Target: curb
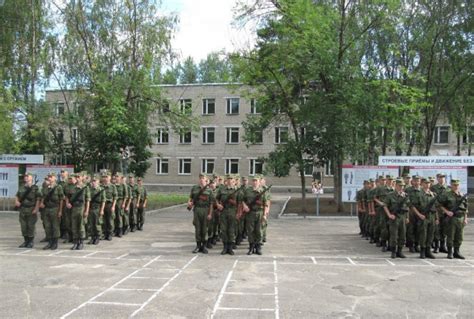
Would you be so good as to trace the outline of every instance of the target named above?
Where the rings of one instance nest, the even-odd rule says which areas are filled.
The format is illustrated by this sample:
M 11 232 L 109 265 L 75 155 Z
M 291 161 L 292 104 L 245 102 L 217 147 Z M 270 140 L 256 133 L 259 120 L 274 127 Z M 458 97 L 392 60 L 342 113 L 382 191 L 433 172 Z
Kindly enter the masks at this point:
M 147 211 L 146 210 L 146 215 L 151 214 L 158 213 L 158 212 L 166 210 L 171 209 L 177 208 L 182 206 L 184 207 L 188 204 L 184 203 L 183 204 L 179 204 L 167 207 L 165 207 L 158 209 Z

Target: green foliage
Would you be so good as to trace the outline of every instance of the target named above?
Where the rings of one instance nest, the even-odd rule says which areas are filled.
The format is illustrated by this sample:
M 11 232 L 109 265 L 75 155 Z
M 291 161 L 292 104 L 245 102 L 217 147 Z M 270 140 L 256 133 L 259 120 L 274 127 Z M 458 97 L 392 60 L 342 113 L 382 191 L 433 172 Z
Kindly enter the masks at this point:
M 198 69 L 192 57 L 187 57 L 183 63 L 181 67 L 181 70 L 179 80 L 180 84 L 187 84 L 196 83 L 197 81 L 198 73 Z

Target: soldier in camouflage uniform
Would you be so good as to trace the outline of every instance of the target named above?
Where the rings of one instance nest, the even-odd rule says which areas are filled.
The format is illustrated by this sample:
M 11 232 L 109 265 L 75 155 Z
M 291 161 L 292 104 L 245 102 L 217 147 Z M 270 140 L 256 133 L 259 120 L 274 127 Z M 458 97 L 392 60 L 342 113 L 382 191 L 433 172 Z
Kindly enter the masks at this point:
M 267 240 L 267 235 L 268 221 L 270 210 L 271 200 L 271 196 L 270 189 L 266 184 L 266 180 L 264 176 L 260 176 L 260 187 L 265 191 L 266 203 L 267 206 L 265 207 L 262 222 L 262 241 L 261 245 L 263 246 L 264 244 Z
M 365 226 L 364 228 L 367 213 L 366 202 L 366 190 L 368 187 L 368 181 L 364 179 L 363 183 L 363 187 L 357 191 L 356 195 L 357 207 L 357 212 L 360 232 L 359 233 L 362 237 L 366 237 Z
M 192 187 L 187 206 L 188 210 L 193 210 L 193 223 L 195 230 L 196 247 L 193 251 L 193 253 L 201 252 L 207 255 L 208 251 L 206 248 L 208 222 L 212 219 L 212 214 L 214 198 L 213 193 L 209 188 L 208 179 L 204 174 L 199 174 L 199 184 Z
M 463 240 L 463 233 L 464 227 L 468 222 L 467 218 L 468 208 L 467 194 L 463 196 L 460 192 L 460 181 L 457 179 L 451 179 L 451 189 L 441 193 L 438 197 L 439 207 L 444 215 L 445 233 L 447 236 L 448 259 L 458 258 L 459 259 L 465 259 L 464 255 L 461 255 L 460 250 Z M 454 248 L 454 254 L 453 251 L 453 246 Z
M 406 245 L 409 249 L 410 253 L 420 252 L 420 249 L 418 239 L 418 235 L 417 225 L 420 220 L 417 214 L 412 210 L 410 210 L 409 215 L 409 222 L 407 226 L 407 232 L 406 236 L 407 238 Z M 413 175 L 411 182 L 411 187 L 406 187 L 405 192 L 409 197 L 410 201 L 415 209 L 419 207 L 420 203 L 419 202 L 420 195 L 422 191 L 420 184 L 421 176 Z
M 33 185 L 33 173 L 27 172 L 24 176 L 24 185 L 21 185 L 16 195 L 15 206 L 19 211 L 19 219 L 21 227 L 21 231 L 25 241 L 18 247 L 23 248 L 33 248 L 35 232 L 35 225 L 37 221 L 37 217 L 41 200 L 41 194 L 39 188 L 35 185 Z
M 446 245 L 446 223 L 444 223 L 445 215 L 442 210 L 438 206 L 438 210 L 439 224 L 435 226 L 434 243 L 434 248 L 433 252 L 436 253 L 441 252 L 448 253 Z M 437 180 L 437 184 L 431 185 L 431 191 L 435 193 L 438 198 L 440 194 L 450 189 L 449 188 L 446 183 L 445 178 L 445 174 L 440 173 L 436 175 Z
M 385 184 L 377 188 L 375 192 L 374 200 L 376 204 L 376 208 L 378 219 L 378 230 L 380 238 L 380 243 L 378 247 L 382 246 L 382 251 L 384 252 L 390 249 L 387 245 L 387 242 L 390 236 L 389 233 L 390 230 L 389 221 L 386 214 L 384 212 L 385 200 L 389 193 L 393 192 L 394 190 L 392 187 L 393 176 L 387 175 L 385 178 Z
M 145 220 L 145 211 L 147 204 L 147 191 L 143 184 L 143 180 L 142 177 L 138 177 L 137 180 L 137 201 L 136 205 L 137 213 L 137 229 L 141 231 L 143 230 L 143 228 Z
M 387 195 L 384 199 L 383 209 L 389 221 L 388 223 L 390 228 L 390 235 L 389 244 L 391 248 L 391 258 L 406 258 L 406 256 L 401 252 L 406 238 L 406 223 L 408 223 L 408 219 L 407 214 L 411 204 L 407 195 L 403 190 L 405 184 L 401 178 L 396 180 L 395 190 Z
M 124 202 L 126 199 L 126 189 L 124 184 L 122 180 L 123 174 L 119 173 L 116 173 L 113 178 L 113 183 L 116 189 L 117 193 L 115 209 L 115 218 L 114 222 L 115 228 L 115 236 L 121 238 L 122 236 L 123 229 Z
M 83 241 L 85 238 L 85 227 L 84 218 L 88 219 L 87 218 L 89 213 L 90 197 L 90 192 L 88 187 L 82 183 L 82 178 L 76 175 L 72 175 L 76 178 L 76 183 L 70 198 L 66 196 L 66 205 L 71 211 L 71 220 L 73 241 L 74 245 L 72 246 L 71 250 L 83 250 Z
M 129 230 L 129 215 L 131 199 L 131 189 L 127 183 L 126 178 L 126 176 L 122 176 L 122 183 L 124 190 L 124 201 L 122 205 L 123 216 L 122 221 L 123 219 L 123 230 L 122 234 L 124 235 L 128 234 Z
M 91 199 L 88 220 L 89 233 L 92 239 L 87 243 L 96 245 L 99 244 L 102 231 L 103 220 L 106 197 L 105 191 L 100 185 L 100 176 L 94 176 L 91 181 L 90 193 Z
M 212 218 L 208 223 L 208 235 L 207 239 L 206 248 L 210 249 L 214 248 L 212 247 L 217 243 L 213 243 L 213 237 L 216 232 L 217 232 L 217 228 L 215 224 L 216 216 L 218 213 L 217 207 L 217 203 L 215 201 L 213 204 L 213 211 Z M 214 175 L 213 177 L 209 182 L 209 188 L 212 192 L 213 193 L 213 197 L 215 198 L 217 194 L 217 179 Z
M 130 194 L 130 199 L 128 204 L 129 206 L 129 218 L 130 232 L 135 232 L 136 227 L 137 215 L 137 209 L 135 208 L 136 204 L 137 196 L 137 186 L 135 182 L 135 178 L 134 176 L 130 174 L 129 177 L 129 181 L 128 185 Z
M 60 234 L 60 222 L 62 214 L 64 195 L 62 187 L 56 183 L 56 172 L 51 172 L 47 175 L 48 181 L 47 186 L 42 189 L 42 200 L 41 205 L 44 210 L 43 222 L 45 227 L 46 237 L 48 240 L 48 244 L 42 249 L 46 250 L 48 249 L 55 250 L 58 246 L 58 241 Z
M 76 177 L 76 175 L 72 176 L 74 175 L 69 173 L 67 182 L 63 188 L 64 198 L 64 205 L 63 216 L 61 217 L 65 218 L 66 222 L 67 232 L 67 238 L 62 242 L 65 243 L 72 243 L 73 241 L 72 229 L 71 218 L 72 210 L 66 206 L 66 199 L 71 197 L 73 191 L 75 187 L 75 183 L 77 182 Z
M 65 206 L 65 201 L 63 198 L 63 205 L 62 216 L 60 220 L 60 238 L 63 239 L 67 239 L 68 229 L 66 221 L 67 212 L 67 208 Z M 65 193 L 67 182 L 68 184 L 69 177 L 68 179 L 69 173 L 66 169 L 61 169 L 60 173 L 61 179 L 58 184 L 60 185 L 63 191 L 63 193 Z
M 39 242 L 49 242 L 49 240 L 46 234 L 45 218 L 45 214 L 44 205 L 40 204 L 39 210 L 40 214 L 40 218 L 42 223 L 45 234 L 45 237 Z M 49 181 L 48 176 L 45 176 L 40 191 L 42 195 L 43 193 L 43 189 L 47 188 L 49 184 Z
M 383 180 L 376 179 L 378 180 L 376 181 L 377 185 L 375 184 L 375 180 L 372 184 L 371 182 L 372 186 L 371 188 L 367 193 L 367 198 L 368 206 L 367 204 L 369 215 L 369 219 L 370 223 L 369 227 L 370 241 L 371 244 L 376 243 L 376 236 L 377 216 L 374 199 L 377 186 L 384 182 L 383 181 Z
M 102 172 L 102 187 L 104 191 L 106 198 L 106 202 L 104 210 L 104 217 L 102 230 L 104 235 L 104 239 L 111 241 L 112 239 L 112 235 L 114 232 L 115 208 L 116 204 L 117 192 L 116 187 L 111 182 L 111 176 L 110 172 Z

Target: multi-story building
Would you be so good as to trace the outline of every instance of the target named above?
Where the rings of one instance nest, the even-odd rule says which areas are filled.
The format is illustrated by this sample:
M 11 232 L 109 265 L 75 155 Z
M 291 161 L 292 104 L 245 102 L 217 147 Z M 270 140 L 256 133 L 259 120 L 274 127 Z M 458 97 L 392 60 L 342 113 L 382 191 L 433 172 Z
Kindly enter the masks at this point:
M 185 84 L 181 85 L 161 85 L 162 94 L 170 105 L 178 106 L 181 112 L 192 114 L 199 121 L 199 130 L 186 130 L 179 132 L 151 121 L 150 128 L 156 135 L 152 148 L 153 156 L 150 168 L 145 177 L 146 183 L 158 189 L 188 190 L 188 186 L 196 182 L 199 173 L 238 174 L 245 176 L 252 176 L 263 172 L 264 164 L 258 159 L 266 156 L 279 144 L 286 142 L 290 130 L 288 125 L 274 126 L 263 131 L 259 142 L 249 145 L 244 141 L 245 132 L 242 123 L 249 116 L 258 116 L 259 112 L 258 105 L 254 100 L 245 98 L 242 86 L 227 84 Z M 445 121 L 436 127 L 432 150 L 433 155 L 456 155 L 457 136 L 451 131 L 450 125 Z M 314 167 L 309 162 L 305 172 L 309 187 L 316 171 L 321 176 L 324 187 L 331 187 L 333 183 L 332 175 L 333 171 L 331 162 L 323 167 Z M 288 177 L 279 178 L 268 176 L 268 182 L 278 188 L 297 192 L 300 186 L 300 179 L 297 172 L 294 168 Z M 58 91 L 46 91 L 46 101 L 56 104 L 58 114 L 64 111 L 64 96 L 73 96 L 69 94 L 64 95 Z M 467 143 L 470 137 L 462 137 L 460 143 Z M 72 134 L 78 134 L 73 128 Z

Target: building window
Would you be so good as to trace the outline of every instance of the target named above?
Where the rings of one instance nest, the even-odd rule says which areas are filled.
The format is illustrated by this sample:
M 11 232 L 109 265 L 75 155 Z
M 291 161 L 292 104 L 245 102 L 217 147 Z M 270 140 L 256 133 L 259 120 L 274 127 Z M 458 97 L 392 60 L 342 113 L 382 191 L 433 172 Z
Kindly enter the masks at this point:
M 64 115 L 65 111 L 65 103 L 63 102 L 59 102 L 57 103 L 56 104 L 56 115 Z
M 191 136 L 191 131 L 188 131 L 180 133 L 180 144 L 191 144 L 192 139 Z
M 250 176 L 254 176 L 256 174 L 263 174 L 263 162 L 255 159 L 250 159 L 249 164 L 249 174 Z
M 239 159 L 226 159 L 225 162 L 225 174 L 238 174 L 239 172 Z
M 169 142 L 169 133 L 167 129 L 163 128 L 158 128 L 157 131 L 157 144 L 168 144 Z
M 79 134 L 78 133 L 78 129 L 76 128 L 72 128 L 71 133 L 72 131 L 72 142 L 74 143 L 78 143 Z
M 158 158 L 157 160 L 156 158 L 156 174 L 162 174 L 160 175 L 167 174 L 168 174 L 169 170 L 169 160 L 167 159 Z
M 190 99 L 180 99 L 180 110 L 182 114 L 191 115 L 192 113 L 192 100 Z
M 447 144 L 449 141 L 449 126 L 437 126 L 435 129 L 434 139 L 434 143 L 437 144 Z
M 160 114 L 165 113 L 169 113 L 170 111 L 170 105 L 169 101 L 165 100 L 159 105 L 158 112 Z
M 235 115 L 239 114 L 240 99 L 238 98 L 228 98 L 227 100 L 227 104 L 226 113 L 229 115 Z
M 332 161 L 329 161 L 325 163 L 324 168 L 325 176 L 333 176 L 334 174 L 334 170 L 333 166 Z
M 187 175 L 191 174 L 191 159 L 179 159 L 179 169 L 178 174 L 181 175 Z
M 232 127 L 230 128 L 226 128 L 226 143 L 229 144 L 238 144 L 239 142 L 239 128 Z
M 275 144 L 283 144 L 288 142 L 288 127 L 276 127 L 275 130 Z
M 462 139 L 462 143 L 465 144 L 474 143 L 474 126 L 467 127 L 467 132 L 463 134 Z
M 251 108 L 250 109 L 250 113 L 253 114 L 259 114 L 261 113 L 261 109 L 258 104 L 256 99 L 251 99 L 250 104 Z
M 82 103 L 76 102 L 74 102 L 73 106 L 75 114 L 78 116 L 84 116 L 85 114 L 85 107 Z
M 58 129 L 56 132 L 56 136 L 58 144 L 59 143 L 63 143 L 64 141 L 64 131 L 63 129 Z
M 205 115 L 214 115 L 215 113 L 215 99 L 203 99 L 203 105 L 202 114 Z
M 213 127 L 206 127 L 202 128 L 202 143 L 205 144 L 211 144 L 215 143 L 215 128 Z
M 313 174 L 313 161 L 311 160 L 307 160 L 305 161 L 304 172 L 304 176 L 312 176 Z
M 201 172 L 204 174 L 213 174 L 214 172 L 215 164 L 215 160 L 213 159 L 202 159 L 202 165 Z

